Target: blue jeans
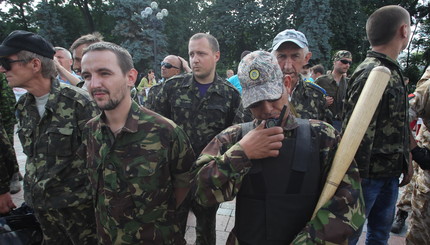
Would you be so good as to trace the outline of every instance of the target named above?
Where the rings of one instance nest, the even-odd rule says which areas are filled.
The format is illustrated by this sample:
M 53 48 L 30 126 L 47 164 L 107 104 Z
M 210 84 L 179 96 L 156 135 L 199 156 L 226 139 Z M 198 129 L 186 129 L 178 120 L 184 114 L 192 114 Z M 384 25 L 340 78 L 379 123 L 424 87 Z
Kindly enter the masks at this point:
M 394 220 L 395 210 L 395 206 L 397 201 L 399 188 L 398 186 L 399 182 L 398 178 L 367 179 L 363 178 L 361 183 L 362 187 L 365 204 L 366 216 L 368 222 L 367 227 L 366 244 L 375 245 L 386 245 L 389 238 L 392 224 Z M 357 243 L 363 228 L 359 229 L 353 236 L 349 238 L 349 244 L 354 245 Z

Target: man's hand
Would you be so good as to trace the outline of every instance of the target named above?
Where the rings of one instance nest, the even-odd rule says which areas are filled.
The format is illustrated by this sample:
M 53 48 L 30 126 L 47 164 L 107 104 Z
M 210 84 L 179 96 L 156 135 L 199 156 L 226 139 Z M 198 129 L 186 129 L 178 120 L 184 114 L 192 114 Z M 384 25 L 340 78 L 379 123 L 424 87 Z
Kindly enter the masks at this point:
M 262 121 L 260 125 L 251 131 L 242 138 L 239 142 L 245 153 L 249 159 L 260 159 L 268 157 L 275 157 L 279 155 L 279 150 L 282 146 L 282 140 L 284 139 L 283 130 L 281 127 L 264 128 L 265 122 L 266 121 Z
M 179 56 L 177 56 L 181 62 L 182 64 L 182 66 L 185 72 L 188 73 L 192 72 L 192 70 L 189 66 L 188 62 L 183 58 Z
M 9 192 L 5 193 L 0 195 L 0 214 L 4 214 L 9 212 L 11 209 L 16 208 L 16 207 L 12 200 L 11 196 Z
M 329 96 L 326 96 L 326 105 L 327 107 L 333 104 L 334 100 L 333 97 Z
M 403 178 L 399 186 L 400 187 L 407 185 L 411 180 L 413 176 L 414 172 L 413 166 L 412 163 L 412 155 L 413 154 L 409 153 L 409 161 L 408 168 L 407 170 L 403 170 Z

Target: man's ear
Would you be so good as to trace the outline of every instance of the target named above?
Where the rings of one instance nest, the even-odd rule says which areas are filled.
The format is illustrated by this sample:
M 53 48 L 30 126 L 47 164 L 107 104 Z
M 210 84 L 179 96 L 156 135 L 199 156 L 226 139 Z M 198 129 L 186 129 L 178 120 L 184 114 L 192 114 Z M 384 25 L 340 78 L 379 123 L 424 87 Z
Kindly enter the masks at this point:
M 127 83 L 128 86 L 133 87 L 136 81 L 138 75 L 138 71 L 134 68 L 130 70 L 127 75 L 128 80 Z
M 403 24 L 400 28 L 401 37 L 403 38 L 407 38 L 408 36 L 408 26 L 407 24 Z
M 306 64 L 308 64 L 308 62 L 312 56 L 312 52 L 308 52 L 305 57 Z
M 284 75 L 284 85 L 287 89 L 289 92 L 292 86 L 292 79 L 290 75 Z

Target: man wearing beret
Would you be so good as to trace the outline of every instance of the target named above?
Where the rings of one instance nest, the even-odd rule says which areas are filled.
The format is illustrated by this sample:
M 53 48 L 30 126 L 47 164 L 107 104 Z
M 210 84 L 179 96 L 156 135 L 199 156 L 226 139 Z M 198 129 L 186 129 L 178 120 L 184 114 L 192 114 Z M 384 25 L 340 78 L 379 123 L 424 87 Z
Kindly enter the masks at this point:
M 352 63 L 352 55 L 349 51 L 345 50 L 340 50 L 335 53 L 333 60 L 333 70 L 330 74 L 319 77 L 315 82 L 320 86 L 326 90 L 327 94 L 326 99 L 328 107 L 332 113 L 333 119 L 333 126 L 340 132 L 342 128 L 342 120 L 341 122 L 343 106 L 343 101 L 345 97 L 347 85 L 347 78 L 345 78 L 345 75 Z
M 364 222 L 364 207 L 358 170 L 355 163 L 350 166 L 334 196 L 318 210 L 314 219 L 312 216 L 339 142 L 339 133 L 327 123 L 311 119 L 298 119 L 289 112 L 289 95 L 285 85 L 292 81 L 290 76 L 284 77 L 275 57 L 270 53 L 263 51 L 256 51 L 246 56 L 239 64 L 238 74 L 242 87 L 242 100 L 244 108 L 249 108 L 256 119 L 252 122 L 234 125 L 219 133 L 205 148 L 193 167 L 197 173 L 195 181 L 195 199 L 201 204 L 209 206 L 236 198 L 235 224 L 226 244 L 256 245 L 313 244 L 343 244 Z
M 61 83 L 56 79 L 57 73 L 53 59 L 55 52 L 53 46 L 40 36 L 26 31 L 17 30 L 9 34 L 0 46 L 0 72 L 5 73 L 9 86 L 25 88 L 28 93 L 22 96 L 17 103 L 18 133 L 24 152 L 27 156 L 26 167 L 26 173 L 24 179 L 24 198 L 27 204 L 34 209 L 36 217 L 40 223 L 44 236 L 44 244 L 96 244 L 95 231 L 95 221 L 88 179 L 84 169 L 86 163 L 77 157 L 75 153 L 82 142 L 82 131 L 87 121 L 98 114 L 98 109 L 85 90 L 66 84 Z

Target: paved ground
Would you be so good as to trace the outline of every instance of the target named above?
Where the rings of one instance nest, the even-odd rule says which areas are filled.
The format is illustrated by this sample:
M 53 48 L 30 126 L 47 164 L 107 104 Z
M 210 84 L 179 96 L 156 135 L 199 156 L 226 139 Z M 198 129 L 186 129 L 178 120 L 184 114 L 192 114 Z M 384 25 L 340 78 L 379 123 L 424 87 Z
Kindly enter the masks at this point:
M 216 226 L 217 242 L 215 243 L 220 245 L 224 244 L 228 236 L 229 232 L 233 227 L 235 219 L 235 201 L 230 202 L 222 203 L 219 208 L 217 213 Z M 186 233 L 185 237 L 187 241 L 187 244 L 191 245 L 195 244 L 195 225 L 196 223 L 194 215 L 191 212 L 189 215 Z M 26 157 L 22 151 L 22 147 L 16 134 L 14 143 L 20 168 L 21 173 L 24 174 L 25 172 L 25 163 Z M 392 232 L 388 245 L 401 245 L 405 244 L 405 240 L 406 228 L 404 228 L 401 234 L 393 234 Z M 13 196 L 13 200 L 18 207 L 24 200 L 23 197 L 23 191 L 21 191 Z M 360 238 L 359 245 L 364 244 L 365 230 Z

